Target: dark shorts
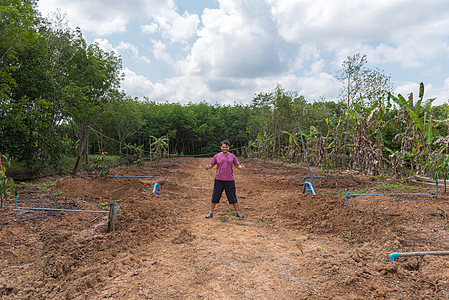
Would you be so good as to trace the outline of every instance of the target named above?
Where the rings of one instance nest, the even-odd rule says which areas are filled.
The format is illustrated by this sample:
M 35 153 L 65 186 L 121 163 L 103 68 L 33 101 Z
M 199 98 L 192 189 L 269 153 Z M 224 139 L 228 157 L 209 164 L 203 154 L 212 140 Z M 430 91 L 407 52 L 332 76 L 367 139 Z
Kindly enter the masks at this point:
M 213 192 L 212 199 L 212 203 L 219 203 L 223 191 L 224 189 L 228 200 L 230 204 L 233 204 L 237 202 L 236 194 L 235 181 L 224 181 L 215 179 Z

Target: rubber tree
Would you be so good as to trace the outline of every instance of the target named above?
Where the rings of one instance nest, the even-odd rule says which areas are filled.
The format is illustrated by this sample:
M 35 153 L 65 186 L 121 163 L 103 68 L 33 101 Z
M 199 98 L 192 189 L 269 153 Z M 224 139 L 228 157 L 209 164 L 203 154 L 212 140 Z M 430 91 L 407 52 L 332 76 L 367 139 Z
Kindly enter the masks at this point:
M 121 59 L 115 56 L 114 53 L 107 53 L 100 49 L 97 44 L 88 45 L 80 36 L 75 42 L 74 47 L 74 55 L 68 67 L 70 76 L 70 81 L 64 88 L 64 97 L 65 105 L 70 121 L 75 124 L 77 137 L 80 140 L 78 154 L 73 170 L 73 174 L 77 172 L 83 154 L 88 154 L 87 150 L 90 133 L 101 112 L 103 111 L 111 96 L 119 86 L 122 66 Z
M 140 130 L 141 130 L 145 123 L 142 114 L 138 100 L 132 98 L 123 93 L 116 92 L 105 107 L 104 111 L 100 114 L 96 129 L 107 134 L 106 136 L 115 138 L 119 142 L 118 149 L 118 154 L 121 155 L 123 145 L 130 142 L 128 139 L 132 137 Z M 110 149 L 108 153 L 115 153 L 116 149 Z
M 57 132 L 57 122 L 61 115 L 61 107 L 57 105 L 55 94 L 56 87 L 53 75 L 49 70 L 49 61 L 50 55 L 47 46 L 45 37 L 46 28 L 35 9 L 36 1 L 0 1 L 0 96 L 2 100 L 0 107 L 0 151 L 9 153 L 17 159 L 25 162 L 28 168 L 34 170 L 48 165 L 49 162 L 57 163 L 61 144 Z

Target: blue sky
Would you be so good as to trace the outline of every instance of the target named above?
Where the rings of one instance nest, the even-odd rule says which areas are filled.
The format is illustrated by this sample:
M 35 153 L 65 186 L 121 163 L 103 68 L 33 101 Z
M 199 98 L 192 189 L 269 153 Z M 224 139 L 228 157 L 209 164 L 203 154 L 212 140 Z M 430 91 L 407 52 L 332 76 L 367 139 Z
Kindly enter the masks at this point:
M 335 77 L 344 60 L 356 53 L 366 54 L 369 68 L 383 70 L 386 75 L 390 75 L 396 92 L 407 96 L 411 91 L 417 96 L 419 82 L 425 82 L 425 98 L 438 97 L 434 104 L 449 103 L 449 5 L 446 0 L 376 0 L 204 0 L 200 1 L 184 0 L 38 0 L 38 9 L 45 18 L 57 10 L 66 13 L 70 26 L 80 28 L 89 43 L 97 42 L 105 51 L 114 51 L 122 57 L 125 76 L 122 87 L 129 96 L 141 98 L 145 97 L 157 102 L 197 103 L 203 100 L 212 104 L 249 104 L 258 92 L 271 92 L 279 83 L 287 90 L 296 91 L 310 101 L 322 98 L 337 100 L 342 84 Z

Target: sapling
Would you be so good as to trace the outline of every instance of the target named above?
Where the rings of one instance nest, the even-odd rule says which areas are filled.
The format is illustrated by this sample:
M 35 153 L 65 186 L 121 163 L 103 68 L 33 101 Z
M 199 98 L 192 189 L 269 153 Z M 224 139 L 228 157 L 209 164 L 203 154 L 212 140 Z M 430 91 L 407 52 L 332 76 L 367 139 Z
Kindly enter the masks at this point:
M 106 154 L 107 156 L 107 152 L 100 152 L 102 153 L 98 154 L 95 160 L 91 165 L 90 167 L 93 168 L 97 169 L 99 171 L 99 175 L 102 176 L 106 176 L 109 172 L 109 166 L 105 163 L 104 158 Z
M 6 199 L 8 191 L 12 194 L 15 194 L 16 192 L 13 179 L 7 177 L 6 174 L 6 164 L 9 168 L 11 166 L 11 162 L 6 155 L 1 154 L 0 157 L 0 207 L 3 207 L 3 200 L 5 197 L 5 201 Z

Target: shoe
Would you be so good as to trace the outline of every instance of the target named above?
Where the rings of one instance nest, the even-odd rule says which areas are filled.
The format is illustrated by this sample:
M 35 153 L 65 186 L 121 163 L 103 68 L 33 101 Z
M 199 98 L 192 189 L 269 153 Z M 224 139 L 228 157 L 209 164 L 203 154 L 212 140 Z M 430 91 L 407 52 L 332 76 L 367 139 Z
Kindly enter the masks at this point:
M 212 213 L 208 213 L 205 217 L 206 218 L 212 218 L 213 216 L 213 214 Z
M 244 218 L 244 217 L 241 213 L 237 213 L 236 216 L 236 217 L 240 218 Z

